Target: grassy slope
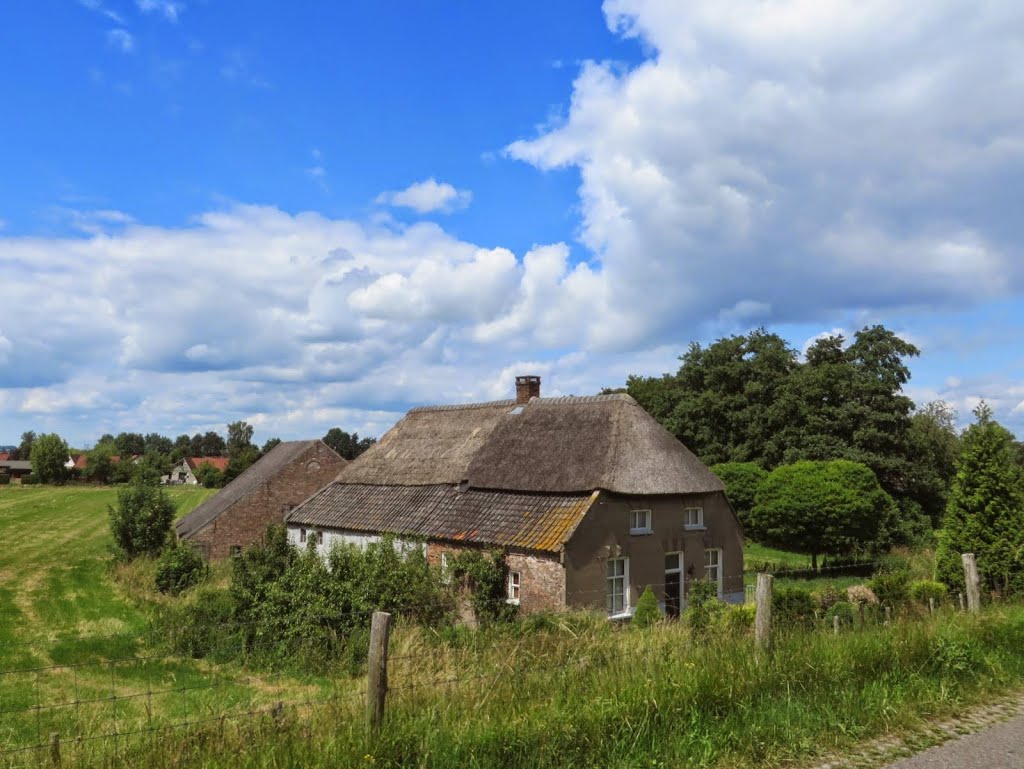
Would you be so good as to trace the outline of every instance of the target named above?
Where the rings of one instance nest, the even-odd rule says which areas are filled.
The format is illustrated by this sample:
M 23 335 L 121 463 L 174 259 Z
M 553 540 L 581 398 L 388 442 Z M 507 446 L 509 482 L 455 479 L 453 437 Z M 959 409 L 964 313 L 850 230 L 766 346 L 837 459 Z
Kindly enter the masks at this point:
M 111 579 L 107 506 L 116 502 L 117 488 L 86 486 L 23 486 L 0 486 L 0 640 L 0 671 L 25 671 L 0 674 L 0 711 L 102 698 L 115 692 L 120 696 L 181 687 L 201 687 L 224 682 L 223 688 L 134 699 L 114 705 L 102 702 L 45 709 L 40 713 L 0 713 L 0 750 L 30 744 L 52 732 L 89 734 L 108 731 L 115 718 L 120 730 L 148 722 L 147 702 L 155 716 L 178 720 L 194 716 L 197 711 L 215 712 L 262 703 L 278 691 L 278 687 L 229 669 L 214 672 L 203 662 L 162 657 L 151 661 L 108 662 L 152 655 L 152 650 L 140 635 L 148 626 L 148 604 L 134 600 Z M 214 492 L 202 488 L 181 486 L 168 489 L 181 517 Z M 35 670 L 46 667 L 84 663 L 84 667 Z M 132 593 L 148 597 L 142 589 Z

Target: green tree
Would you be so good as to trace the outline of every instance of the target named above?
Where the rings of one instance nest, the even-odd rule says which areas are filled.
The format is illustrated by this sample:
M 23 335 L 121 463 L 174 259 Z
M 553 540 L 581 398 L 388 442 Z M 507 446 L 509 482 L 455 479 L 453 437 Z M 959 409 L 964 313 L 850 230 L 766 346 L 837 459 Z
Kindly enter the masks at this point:
M 174 445 L 170 438 L 164 436 L 154 432 L 145 435 L 144 440 L 144 450 L 138 453 L 146 454 L 153 453 L 157 454 L 170 455 Z
M 252 439 L 254 428 L 245 421 L 236 421 L 227 425 L 227 455 L 232 459 L 253 446 Z
M 910 466 L 909 495 L 918 502 L 934 527 L 939 527 L 946 508 L 960 450 L 960 440 L 956 424 L 957 412 L 942 401 L 934 401 L 916 410 L 911 418 L 908 436 Z
M 231 456 L 227 467 L 223 475 L 223 483 L 228 484 L 259 460 L 260 456 L 259 449 L 252 445 L 249 445 Z
M 990 407 L 982 402 L 974 412 L 976 420 L 963 434 L 961 451 L 939 538 L 937 553 L 937 575 L 939 580 L 957 590 L 963 589 L 964 581 L 961 560 L 961 553 L 974 552 L 984 589 L 1005 594 L 1024 591 L 1024 493 L 1020 468 L 1015 459 L 1015 443 L 1013 435 L 993 419 Z
M 260 455 L 266 455 L 278 445 L 282 442 L 280 438 L 272 437 L 267 440 L 264 444 L 260 451 Z
M 20 443 L 18 447 L 12 454 L 12 459 L 27 461 L 31 460 L 31 453 L 34 442 L 36 439 L 36 433 L 33 431 L 27 431 L 22 434 Z
M 94 480 L 100 483 L 108 483 L 111 479 L 115 467 L 113 458 L 117 452 L 116 446 L 112 443 L 100 443 L 86 454 L 86 464 L 83 474 L 84 478 Z
M 749 526 L 749 520 L 750 512 L 754 506 L 756 494 L 760 485 L 768 475 L 767 471 L 755 462 L 746 462 L 744 463 L 726 463 L 715 465 L 710 468 L 726 486 L 726 494 L 744 527 Z
M 369 448 L 376 442 L 376 438 L 359 438 L 358 433 L 351 434 L 337 427 L 329 429 L 323 438 L 324 442 L 342 457 L 348 460 L 354 459 Z
M 176 508 L 164 489 L 137 479 L 119 490 L 116 505 L 108 507 L 110 526 L 116 548 L 122 556 L 131 559 L 143 555 L 158 555 L 170 537 Z
M 186 434 L 181 434 L 174 440 L 170 454 L 172 462 L 176 463 L 182 459 L 189 456 L 193 456 L 191 451 L 192 447 L 191 438 Z
M 61 484 L 65 481 L 67 472 L 65 465 L 69 457 L 69 450 L 67 444 L 58 434 L 42 434 L 31 443 L 31 453 L 32 473 L 40 483 L 54 483 Z
M 122 432 L 114 439 L 114 443 L 117 449 L 117 452 L 124 460 L 145 453 L 145 439 L 143 435 L 139 433 L 134 433 Z
M 778 467 L 769 474 L 757 491 L 755 505 L 750 515 L 752 536 L 764 544 L 811 555 L 813 568 L 817 568 L 817 556 L 823 554 L 840 554 L 855 549 L 875 546 L 883 526 L 896 510 L 893 501 L 880 486 L 875 476 L 868 467 L 848 460 L 835 460 L 827 462 L 803 461 Z
M 661 611 L 656 597 L 651 587 L 647 586 L 638 601 L 632 620 L 632 625 L 638 628 L 645 628 L 658 622 L 661 618 Z
M 195 470 L 195 475 L 198 482 L 206 488 L 222 488 L 225 484 L 225 473 L 208 462 L 201 462 Z

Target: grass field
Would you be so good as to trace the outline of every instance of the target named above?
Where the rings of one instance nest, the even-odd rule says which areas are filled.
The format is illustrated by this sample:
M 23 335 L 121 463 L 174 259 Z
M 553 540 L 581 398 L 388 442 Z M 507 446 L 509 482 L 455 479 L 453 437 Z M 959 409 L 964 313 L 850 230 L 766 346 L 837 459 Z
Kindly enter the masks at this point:
M 251 707 L 306 690 L 304 683 L 289 679 L 270 680 L 228 667 L 215 670 L 201 661 L 175 659 L 158 652 L 156 639 L 147 638 L 150 615 L 156 600 L 147 584 L 132 592 L 112 576 L 107 507 L 116 502 L 117 488 L 92 486 L 10 486 L 0 487 L 0 751 L 44 741 L 53 730 L 65 734 L 88 734 L 192 717 L 200 713 Z M 168 489 L 181 517 L 214 492 L 203 488 L 179 486 Z M 137 575 L 148 576 L 153 570 L 142 563 Z M 125 701 L 104 701 L 112 695 L 134 697 Z

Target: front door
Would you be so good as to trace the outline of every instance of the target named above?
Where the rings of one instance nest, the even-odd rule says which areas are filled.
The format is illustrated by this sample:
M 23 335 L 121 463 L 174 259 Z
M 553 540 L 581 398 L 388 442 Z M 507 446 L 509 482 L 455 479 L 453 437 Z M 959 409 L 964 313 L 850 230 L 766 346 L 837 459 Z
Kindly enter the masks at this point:
M 665 553 L 665 566 L 664 595 L 665 615 L 672 618 L 679 618 L 682 604 L 682 577 L 683 557 L 681 552 Z

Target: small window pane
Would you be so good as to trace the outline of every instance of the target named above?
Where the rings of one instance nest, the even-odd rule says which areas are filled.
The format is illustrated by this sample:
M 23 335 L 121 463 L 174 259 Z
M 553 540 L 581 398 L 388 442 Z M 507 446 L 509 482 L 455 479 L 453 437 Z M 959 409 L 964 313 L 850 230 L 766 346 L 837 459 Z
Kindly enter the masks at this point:
M 671 553 L 665 555 L 665 570 L 678 570 L 680 567 L 680 558 L 679 553 Z

